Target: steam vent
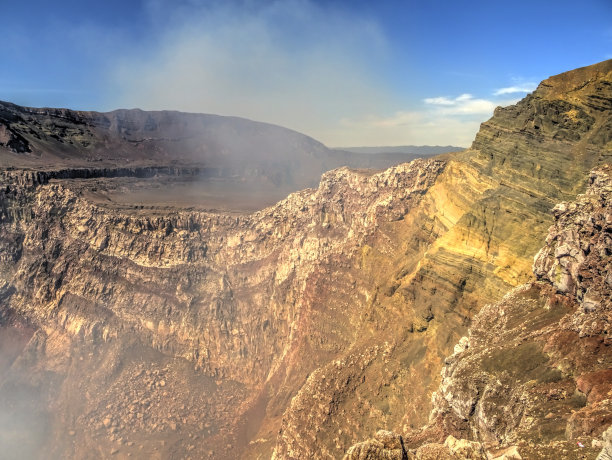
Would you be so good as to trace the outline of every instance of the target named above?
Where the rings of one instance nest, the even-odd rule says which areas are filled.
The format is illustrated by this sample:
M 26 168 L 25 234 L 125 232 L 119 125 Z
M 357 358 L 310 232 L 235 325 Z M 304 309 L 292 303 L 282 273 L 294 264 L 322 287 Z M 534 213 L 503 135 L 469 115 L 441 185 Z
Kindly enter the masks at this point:
M 0 435 L 1 457 L 8 459 L 570 459 L 612 459 L 612 60 L 547 78 L 518 104 L 498 109 L 481 127 L 470 149 L 392 165 L 392 159 L 331 150 L 313 139 L 288 129 L 238 118 L 168 112 L 128 110 L 100 113 L 0 104 Z

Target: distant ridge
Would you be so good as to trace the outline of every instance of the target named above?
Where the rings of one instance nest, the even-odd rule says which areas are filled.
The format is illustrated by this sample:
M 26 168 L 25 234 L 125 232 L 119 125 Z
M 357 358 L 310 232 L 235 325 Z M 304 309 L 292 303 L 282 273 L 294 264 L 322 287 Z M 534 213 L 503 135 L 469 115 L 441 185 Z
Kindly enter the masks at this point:
M 392 153 L 411 154 L 421 156 L 429 156 L 464 150 L 464 147 L 453 146 L 449 145 L 445 146 L 429 146 L 425 145 L 419 146 L 407 145 L 405 146 L 388 146 L 366 147 L 342 147 L 334 149 L 356 153 L 373 154 Z
M 124 167 L 137 168 L 156 168 L 168 166 L 204 170 L 217 177 L 239 177 L 270 184 L 282 190 L 283 194 L 309 187 L 317 187 L 322 173 L 343 166 L 352 168 L 383 169 L 424 156 L 450 151 L 448 147 L 415 147 L 407 154 L 394 151 L 387 154 L 371 155 L 365 152 L 331 149 L 311 137 L 283 127 L 236 117 L 168 111 L 116 110 L 108 113 L 77 111 L 67 109 L 22 107 L 8 102 L 0 102 L 0 168 L 25 168 L 41 170 L 80 168 L 92 169 Z

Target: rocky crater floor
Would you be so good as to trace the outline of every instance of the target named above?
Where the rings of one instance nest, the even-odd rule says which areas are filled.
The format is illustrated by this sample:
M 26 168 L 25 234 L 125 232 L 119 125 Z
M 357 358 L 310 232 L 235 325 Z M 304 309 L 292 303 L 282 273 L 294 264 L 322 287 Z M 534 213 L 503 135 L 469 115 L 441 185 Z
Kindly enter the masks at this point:
M 340 168 L 324 173 L 318 184 L 271 202 L 255 195 L 235 207 L 213 201 L 251 180 L 284 194 L 283 186 L 311 185 L 312 171 L 265 167 L 283 152 L 281 143 L 266 151 L 274 126 L 164 112 L 119 111 L 105 114 L 2 105 L 0 206 L 0 443 L 7 458 L 412 458 L 592 458 L 603 448 L 603 433 L 610 424 L 610 164 L 612 160 L 612 60 L 549 78 L 517 105 L 498 109 L 466 151 L 413 161 L 380 171 Z M 253 158 L 243 171 L 228 157 L 214 170 L 217 132 L 231 135 L 227 152 L 255 143 L 269 154 Z M 325 164 L 325 147 L 297 133 L 282 131 L 300 165 L 315 157 Z M 186 188 L 201 177 L 224 181 L 206 206 L 191 204 Z M 177 158 L 176 146 L 208 152 L 205 157 Z

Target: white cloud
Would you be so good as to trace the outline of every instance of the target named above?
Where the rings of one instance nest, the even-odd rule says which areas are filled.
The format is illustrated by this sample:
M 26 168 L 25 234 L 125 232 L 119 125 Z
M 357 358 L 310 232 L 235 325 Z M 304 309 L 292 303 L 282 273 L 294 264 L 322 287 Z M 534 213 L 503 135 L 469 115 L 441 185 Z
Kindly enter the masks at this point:
M 466 93 L 459 96 L 455 99 L 457 103 L 458 102 L 462 102 L 471 100 L 474 97 L 470 94 Z
M 449 116 L 450 115 L 491 115 L 498 104 L 485 99 L 476 99 L 470 94 L 465 93 L 455 98 L 441 97 L 428 98 L 424 99 L 425 104 L 434 106 L 436 111 L 440 114 Z
M 428 98 L 424 99 L 424 102 L 428 104 L 435 105 L 451 106 L 456 104 L 456 99 L 450 99 L 446 97 L 435 97 L 433 98 Z
M 338 128 L 327 134 L 335 145 L 404 145 L 408 144 L 425 145 L 451 145 L 467 147 L 471 144 L 482 122 L 491 117 L 496 106 L 516 103 L 517 99 L 492 100 L 477 98 L 467 92 L 455 97 L 441 96 L 424 99 L 425 107 L 419 110 L 399 110 L 383 116 L 377 115 L 344 118 Z M 350 136 L 350 142 L 343 140 Z
M 537 88 L 537 84 L 533 83 L 526 83 L 519 86 L 512 86 L 498 89 L 492 94 L 496 96 L 517 93 L 528 93 L 532 92 Z

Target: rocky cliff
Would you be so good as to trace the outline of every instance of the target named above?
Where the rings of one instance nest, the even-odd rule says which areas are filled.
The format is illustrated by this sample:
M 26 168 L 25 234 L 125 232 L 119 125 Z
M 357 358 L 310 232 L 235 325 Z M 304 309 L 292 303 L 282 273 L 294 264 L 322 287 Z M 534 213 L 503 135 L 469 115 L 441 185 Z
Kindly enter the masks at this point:
M 515 444 L 524 458 L 553 458 L 561 454 L 566 458 L 593 458 L 601 446 L 597 441 L 612 422 L 612 358 L 610 328 L 612 317 L 612 269 L 610 257 L 612 224 L 612 170 L 608 167 L 592 172 L 588 191 L 571 203 L 562 203 L 554 208 L 555 222 L 550 229 L 545 245 L 536 256 L 533 269 L 538 280 L 511 291 L 501 302 L 484 307 L 476 317 L 467 338 L 461 341 L 454 355 L 447 360 L 440 389 L 435 396 L 434 420 L 442 419 L 446 425 L 463 426 L 464 433 L 490 447 Z M 451 424 L 444 418 L 456 418 Z
M 98 199 L 90 180 L 110 180 L 113 173 L 51 174 L 17 166 L 3 172 L 0 199 L 0 293 L 2 320 L 0 340 L 16 344 L 3 360 L 1 408 L 24 422 L 2 436 L 17 450 L 29 438 L 32 456 L 72 457 L 221 458 L 341 458 L 352 445 L 382 428 L 406 435 L 412 444 L 449 433 L 465 439 L 486 435 L 478 421 L 447 415 L 462 408 L 445 409 L 439 392 L 440 368 L 483 305 L 499 301 L 508 290 L 532 280 L 531 264 L 552 221 L 551 208 L 585 190 L 590 170 L 611 160 L 612 60 L 548 79 L 517 105 L 500 109 L 482 127 L 470 150 L 428 160 L 419 160 L 377 173 L 342 168 L 324 174 L 318 187 L 294 193 L 271 207 L 250 214 L 218 213 L 162 207 L 120 205 L 111 199 Z M 581 238 L 571 232 L 563 257 L 540 252 L 537 276 L 550 278 L 597 312 L 605 306 L 595 282 L 577 278 L 591 253 L 580 256 L 570 242 Z M 525 344 L 523 352 L 538 365 L 524 371 L 537 390 L 548 378 L 543 365 L 552 359 L 537 346 Z M 482 441 L 510 444 L 512 429 L 497 428 Z M 412 431 L 426 424 L 434 402 L 441 426 L 417 435 Z M 546 321 L 558 320 L 570 305 L 556 297 Z M 507 366 L 511 378 L 514 360 L 502 352 L 490 360 L 490 366 Z M 148 176 L 156 165 L 142 163 L 125 174 Z M 604 326 L 575 319 L 579 335 Z M 397 451 L 399 440 L 382 434 L 378 442 Z M 23 119 L 18 134 L 30 143 Z M 483 409 L 485 424 L 496 416 Z M 502 417 L 508 427 L 520 418 Z M 527 298 L 520 308 L 537 308 Z M 587 368 L 599 373 L 604 361 Z
M 357 444 L 349 449 L 346 459 L 424 458 L 557 458 L 561 456 L 568 459 L 594 458 L 604 445 L 602 435 L 612 423 L 612 357 L 610 329 L 612 318 L 612 263 L 610 258 L 612 245 L 612 168 L 608 166 L 591 172 L 589 188 L 573 202 L 560 204 L 554 208 L 555 222 L 551 227 L 544 246 L 536 256 L 533 268 L 537 280 L 513 289 L 497 303 L 484 306 L 475 317 L 467 335 L 461 338 L 444 364 L 441 384 L 432 399 L 434 406 L 428 426 L 403 437 L 395 433 L 379 431 L 374 439 Z
M 2 240 L 2 274 L 10 281 L 3 284 L 5 310 L 9 320 L 16 316 L 38 325 L 35 354 L 37 364 L 48 365 L 48 342 L 63 337 L 53 347 L 61 374 L 85 375 L 93 365 L 98 373 L 110 366 L 102 379 L 111 387 L 110 394 L 87 392 L 75 417 L 84 437 L 100 437 L 96 430 L 110 419 L 119 425 L 104 426 L 112 439 L 115 431 L 143 430 L 154 436 L 176 426 L 169 401 L 159 401 L 157 410 L 170 412 L 154 415 L 152 406 L 140 413 L 135 409 L 162 380 L 169 387 L 171 378 L 150 380 L 139 397 L 101 410 L 102 400 L 121 400 L 123 389 L 141 385 L 142 370 L 157 363 L 129 362 L 132 348 L 150 349 L 189 363 L 224 391 L 218 402 L 197 403 L 204 412 L 217 404 L 212 414 L 195 412 L 193 420 L 181 422 L 181 433 L 200 433 L 202 418 L 233 425 L 248 413 L 279 372 L 291 359 L 287 356 L 302 321 L 306 321 L 318 299 L 307 291 L 322 278 L 347 268 L 350 256 L 381 221 L 394 221 L 417 203 L 444 167 L 443 161 L 417 161 L 376 174 L 338 170 L 325 174 L 318 189 L 294 194 L 275 206 L 252 215 L 242 216 L 188 212 L 154 215 L 149 210 L 139 213 L 108 210 L 88 201 L 60 183 L 31 181 L 11 171 L 2 192 L 4 234 Z M 234 426 L 216 435 L 224 442 L 201 442 L 193 455 L 203 455 L 219 444 L 229 457 L 236 455 L 225 445 L 243 446 L 245 437 Z M 93 353 L 73 371 L 70 349 L 56 350 L 64 345 Z M 349 292 L 356 282 L 347 278 L 345 286 L 335 281 L 334 288 Z M 94 446 L 82 442 L 73 455 L 81 455 Z M 322 339 L 332 342 L 334 330 L 317 332 Z M 86 376 L 85 388 L 96 387 Z M 67 379 L 60 387 L 77 384 Z M 180 392 L 196 390 L 187 384 Z M 171 372 L 164 367 L 161 376 Z

